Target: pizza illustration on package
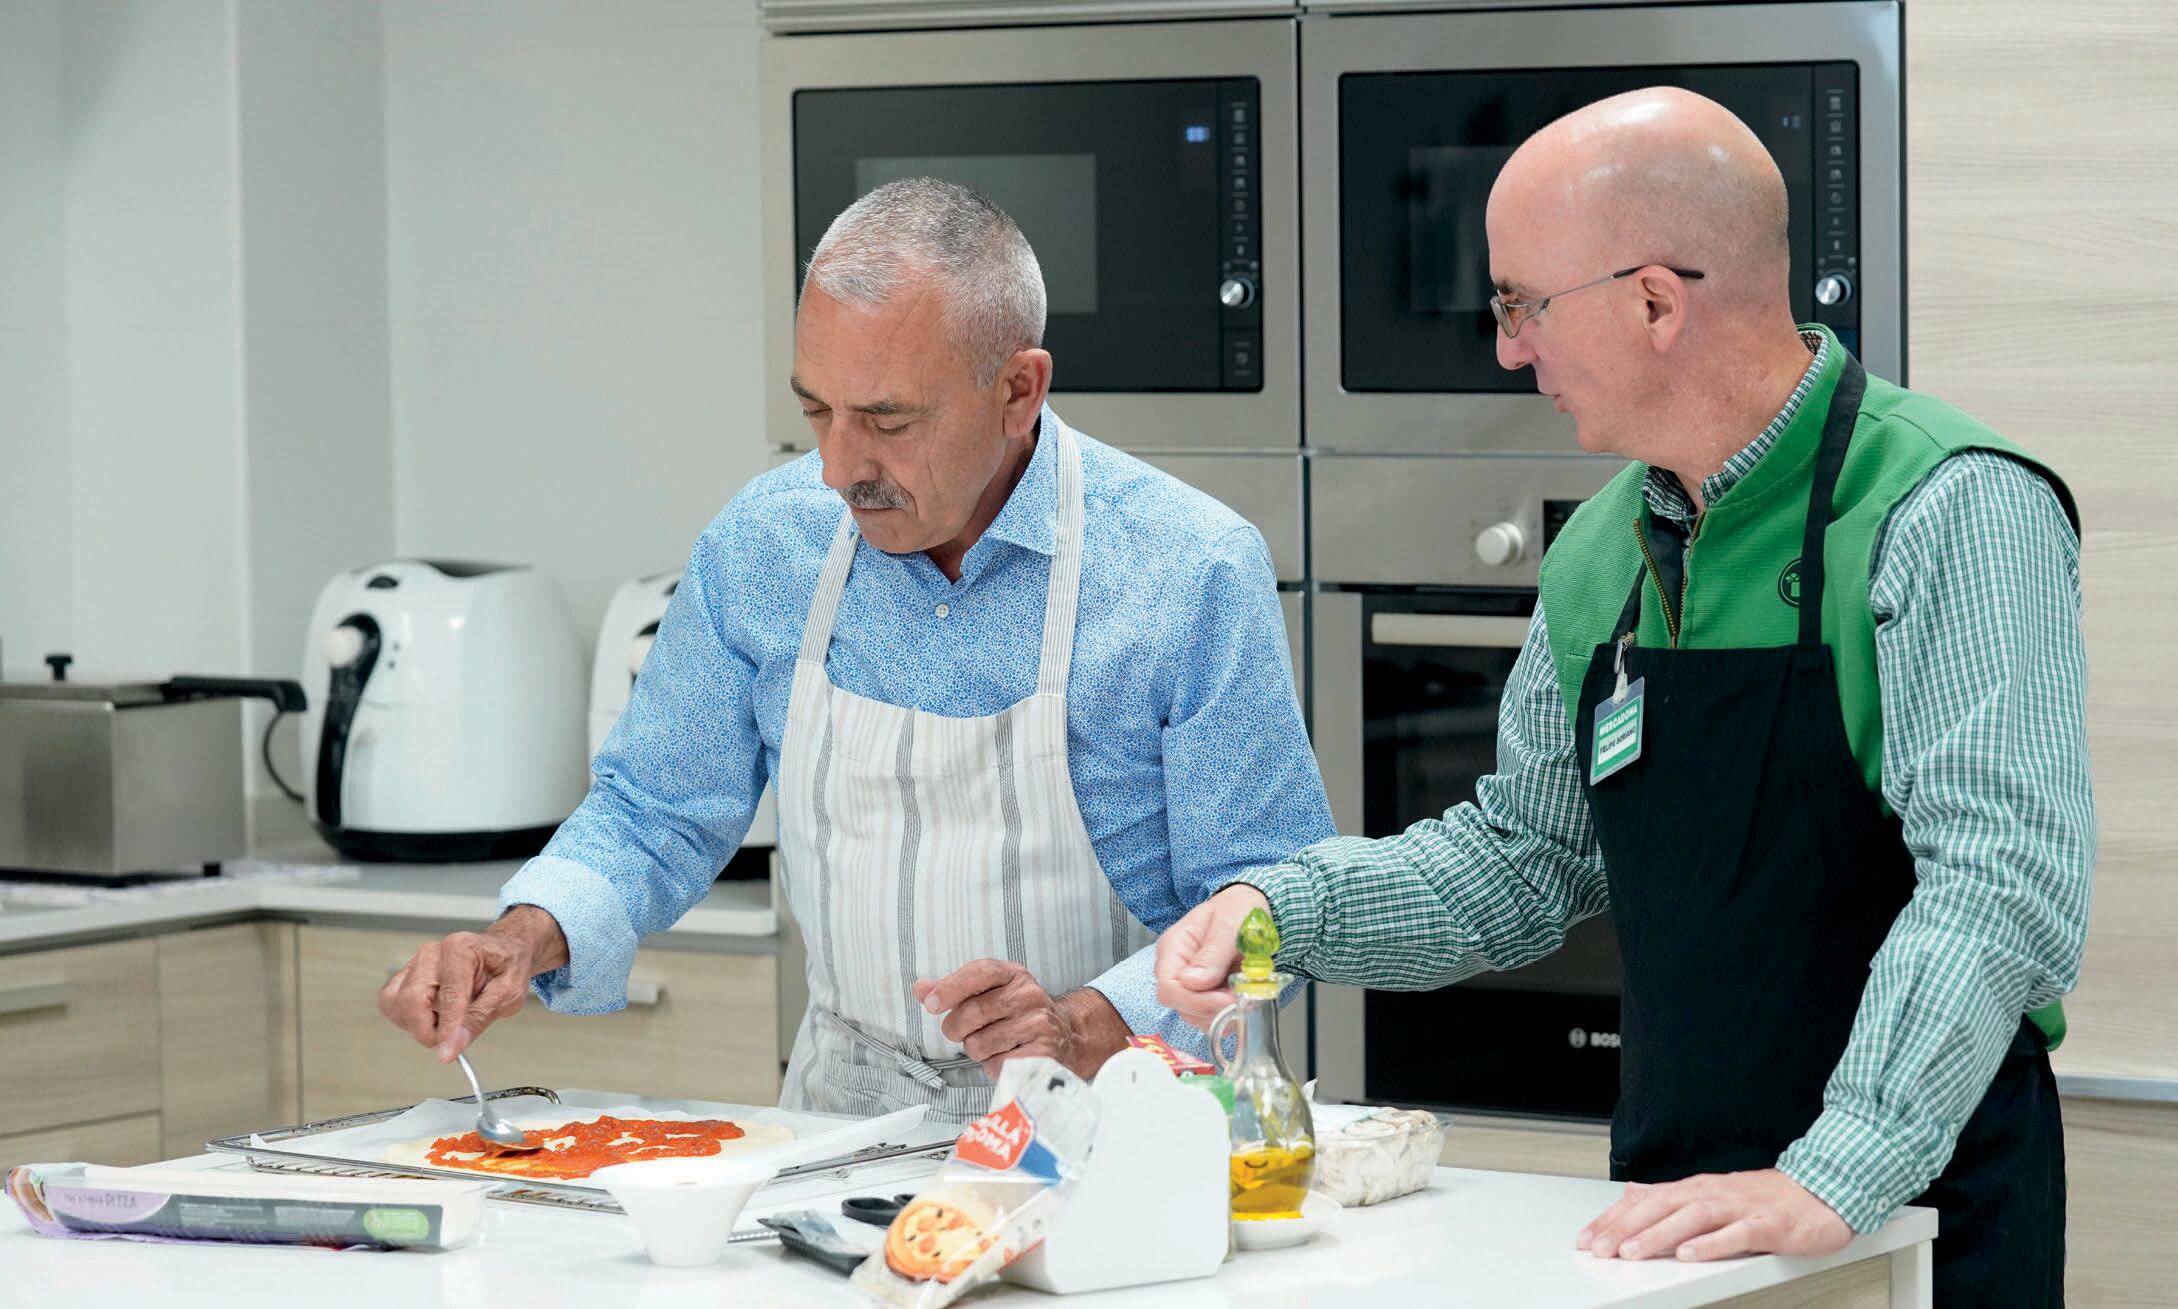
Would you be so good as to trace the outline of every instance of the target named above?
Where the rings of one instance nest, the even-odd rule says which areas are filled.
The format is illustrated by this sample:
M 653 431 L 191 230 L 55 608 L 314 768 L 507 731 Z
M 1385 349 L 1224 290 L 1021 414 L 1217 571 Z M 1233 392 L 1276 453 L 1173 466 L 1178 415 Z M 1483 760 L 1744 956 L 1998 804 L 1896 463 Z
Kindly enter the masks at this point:
M 952 1282 L 992 1246 L 997 1234 L 987 1208 L 972 1201 L 952 1203 L 939 1200 L 918 1199 L 905 1207 L 888 1230 L 884 1249 L 887 1265 L 902 1277 L 920 1281 Z
M 389 1162 L 411 1162 L 489 1176 L 547 1181 L 577 1181 L 611 1165 L 670 1158 L 711 1157 L 779 1143 L 791 1137 L 789 1130 L 775 1124 L 743 1124 L 721 1119 L 687 1120 L 602 1116 L 550 1126 L 523 1126 L 529 1153 L 503 1153 L 484 1142 L 476 1131 L 412 1142 L 388 1151 Z

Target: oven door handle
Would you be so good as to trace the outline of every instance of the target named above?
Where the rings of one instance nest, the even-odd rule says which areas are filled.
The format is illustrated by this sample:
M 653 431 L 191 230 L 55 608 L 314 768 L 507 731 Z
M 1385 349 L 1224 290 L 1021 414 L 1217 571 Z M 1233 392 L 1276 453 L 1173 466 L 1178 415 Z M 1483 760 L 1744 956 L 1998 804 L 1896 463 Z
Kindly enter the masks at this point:
M 1379 645 L 1439 647 L 1470 647 L 1520 649 L 1525 645 L 1531 618 L 1465 614 L 1378 612 L 1370 616 L 1369 640 Z

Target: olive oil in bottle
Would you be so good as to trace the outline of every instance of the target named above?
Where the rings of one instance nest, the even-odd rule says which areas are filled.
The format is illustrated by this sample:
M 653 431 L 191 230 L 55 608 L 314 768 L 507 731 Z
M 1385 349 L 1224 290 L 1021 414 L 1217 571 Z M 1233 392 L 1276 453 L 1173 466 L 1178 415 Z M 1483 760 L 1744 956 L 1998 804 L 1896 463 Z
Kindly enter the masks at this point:
M 1301 1087 L 1284 1064 L 1278 1043 L 1278 994 L 1290 976 L 1275 971 L 1272 962 L 1279 938 L 1269 914 L 1258 908 L 1247 915 L 1238 933 L 1243 965 L 1230 979 L 1237 1003 L 1220 1013 L 1210 1028 L 1212 1058 L 1233 1087 L 1230 1172 L 1232 1216 L 1237 1220 L 1297 1218 L 1312 1179 L 1315 1153 L 1311 1115 Z M 1229 1061 L 1223 1051 L 1227 1037 L 1235 1039 L 1235 1052 Z

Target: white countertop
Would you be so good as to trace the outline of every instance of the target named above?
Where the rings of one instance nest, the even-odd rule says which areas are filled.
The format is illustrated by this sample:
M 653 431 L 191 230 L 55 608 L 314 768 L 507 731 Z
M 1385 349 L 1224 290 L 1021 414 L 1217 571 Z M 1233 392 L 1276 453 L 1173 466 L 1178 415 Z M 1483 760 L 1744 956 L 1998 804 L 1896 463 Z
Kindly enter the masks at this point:
M 422 920 L 436 923 L 485 925 L 496 915 L 498 890 L 519 865 L 519 860 L 449 865 L 354 864 L 335 881 L 224 880 L 220 877 L 192 879 L 182 888 L 64 908 L 12 902 L 0 888 L 0 952 L 66 942 L 75 939 L 142 932 L 204 920 L 268 913 L 307 918 L 357 918 Z M 702 902 L 664 935 L 671 937 L 776 937 L 779 928 L 769 879 L 719 882 Z M 296 858 L 294 862 L 330 865 L 330 851 L 315 858 Z
M 241 1309 L 253 1306 L 505 1306 L 509 1309 L 592 1309 L 605 1304 L 643 1309 L 718 1309 L 746 1305 L 868 1305 L 844 1278 L 768 1243 L 737 1246 L 710 1269 L 664 1269 L 650 1264 L 624 1218 L 493 1202 L 480 1244 L 449 1253 L 337 1254 L 319 1250 L 66 1241 L 33 1237 L 12 1204 L 0 1205 L 0 1309 L 37 1305 L 147 1305 Z M 1934 1240 L 1935 1212 L 1911 1208 L 1833 1257 L 1818 1259 L 1753 1258 L 1710 1264 L 1602 1261 L 1571 1249 L 1574 1233 L 1619 1195 L 1613 1182 L 1439 1168 L 1429 1190 L 1379 1206 L 1344 1211 L 1324 1233 L 1299 1248 L 1235 1254 L 1214 1278 L 1071 1297 L 1069 1303 L 1179 1309 L 1304 1305 L 1388 1309 L 1407 1305 L 1634 1306 L 1656 1309 L 1712 1303 Z M 846 1195 L 911 1190 L 932 1164 L 907 1162 L 867 1172 L 850 1184 L 831 1179 L 800 1183 L 811 1208 Z M 1052 1303 L 1040 1294 L 1007 1285 L 969 1299 L 973 1306 Z

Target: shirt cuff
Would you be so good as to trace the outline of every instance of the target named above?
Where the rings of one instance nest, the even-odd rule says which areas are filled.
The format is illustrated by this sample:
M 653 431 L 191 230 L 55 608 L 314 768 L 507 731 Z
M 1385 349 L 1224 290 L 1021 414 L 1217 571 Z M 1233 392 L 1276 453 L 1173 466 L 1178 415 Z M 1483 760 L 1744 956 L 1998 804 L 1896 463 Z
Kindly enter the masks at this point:
M 1307 975 L 1306 962 L 1321 935 L 1322 915 L 1319 884 L 1306 867 L 1294 861 L 1247 870 L 1228 879 L 1211 892 L 1236 884 L 1252 886 L 1267 898 L 1280 942 L 1273 961 L 1283 969 Z
M 627 981 L 633 964 L 637 938 L 622 898 L 611 882 L 593 869 L 564 857 L 541 855 L 528 861 L 500 890 L 500 914 L 517 905 L 533 905 L 552 915 L 566 939 L 570 963 L 531 979 L 532 991 L 553 1011 L 570 1014 L 600 1014 L 625 1008 Z
M 1778 1169 L 1833 1209 L 1856 1234 L 1865 1234 L 1882 1226 L 1898 1208 L 1926 1189 L 1929 1180 L 1920 1164 L 1897 1144 L 1906 1133 L 1902 1124 L 1879 1121 L 1832 1105 L 1824 1110 L 1805 1135 L 1790 1145 L 1778 1162 Z

